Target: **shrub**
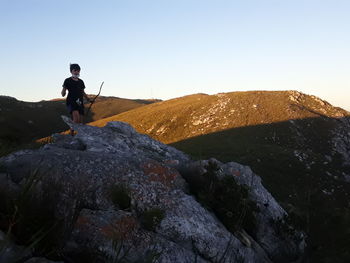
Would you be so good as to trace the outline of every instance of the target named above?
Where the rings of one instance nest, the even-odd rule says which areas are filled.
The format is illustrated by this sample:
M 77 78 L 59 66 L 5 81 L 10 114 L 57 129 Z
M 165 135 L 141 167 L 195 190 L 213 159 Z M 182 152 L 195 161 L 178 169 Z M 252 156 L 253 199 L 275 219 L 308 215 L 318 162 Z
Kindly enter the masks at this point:
M 130 208 L 131 204 L 131 199 L 129 195 L 129 191 L 125 186 L 121 185 L 114 185 L 111 189 L 110 196 L 113 203 L 116 206 L 120 209 L 123 210 Z
M 258 210 L 256 204 L 248 198 L 248 187 L 244 185 L 240 185 L 230 176 L 224 176 L 223 178 L 219 178 L 216 174 L 219 168 L 215 162 L 209 162 L 208 166 L 205 167 L 207 172 L 201 175 L 199 174 L 188 174 L 184 176 L 190 187 L 190 191 L 195 195 L 200 203 L 207 208 L 213 211 L 216 215 L 228 229 L 229 231 L 234 232 L 243 228 L 249 231 L 253 231 L 256 224 L 255 214 Z
M 21 186 L 21 190 L 16 198 L 12 198 L 4 193 L 0 197 L 2 199 L 0 213 L 0 228 L 10 236 L 15 236 L 17 244 L 25 247 L 26 251 L 31 251 L 36 255 L 44 256 L 49 255 L 54 259 L 57 255 L 56 253 L 60 248 L 63 236 L 63 222 L 55 218 L 55 203 L 58 193 L 53 187 L 53 183 L 43 190 L 42 196 L 37 195 L 34 190 L 41 178 L 37 169 L 27 177 L 25 183 Z M 25 255 L 17 255 L 20 257 Z
M 141 218 L 141 224 L 146 230 L 153 231 L 155 230 L 157 226 L 158 226 L 165 216 L 165 212 L 161 209 L 157 208 L 152 208 L 154 209 L 150 209 L 142 213 Z

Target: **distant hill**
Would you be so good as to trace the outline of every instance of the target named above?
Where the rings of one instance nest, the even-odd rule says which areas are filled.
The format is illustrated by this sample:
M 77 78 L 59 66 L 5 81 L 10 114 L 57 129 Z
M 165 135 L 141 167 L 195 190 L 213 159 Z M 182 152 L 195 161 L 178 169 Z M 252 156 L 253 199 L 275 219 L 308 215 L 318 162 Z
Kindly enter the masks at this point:
M 93 122 L 91 125 L 103 126 L 110 121 L 124 121 L 129 123 L 139 132 L 147 134 L 156 139 L 169 144 L 200 159 L 214 157 L 224 162 L 233 161 L 248 165 L 263 178 L 263 183 L 293 216 L 295 221 L 309 234 L 309 250 L 313 262 L 350 262 L 349 246 L 350 238 L 350 113 L 319 98 L 294 91 L 252 91 L 250 92 L 236 92 L 213 95 L 197 94 L 156 103 Z
M 55 99 L 50 101 L 30 102 L 21 101 L 11 97 L 5 96 L 0 96 L 0 143 L 1 147 L 0 152 L 5 152 L 13 146 L 19 145 L 19 147 L 36 139 L 51 135 L 53 133 L 67 130 L 67 126 L 61 119 L 60 115 L 68 115 L 65 102 L 65 99 Z M 113 97 L 106 97 L 100 96 L 95 101 L 88 116 L 86 116 L 85 121 L 88 122 L 111 116 L 126 111 L 159 101 L 160 100 L 136 100 Z M 85 107 L 90 106 L 87 103 Z

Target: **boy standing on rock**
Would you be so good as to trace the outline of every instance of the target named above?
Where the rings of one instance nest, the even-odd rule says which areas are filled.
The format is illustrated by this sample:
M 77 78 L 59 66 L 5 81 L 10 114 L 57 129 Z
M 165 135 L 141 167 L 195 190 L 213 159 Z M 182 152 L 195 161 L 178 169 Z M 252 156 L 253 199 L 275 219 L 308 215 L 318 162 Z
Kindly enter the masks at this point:
M 67 89 L 68 91 L 68 95 L 66 101 L 67 108 L 71 115 L 74 123 L 83 123 L 84 109 L 83 96 L 90 102 L 91 102 L 84 90 L 85 86 L 84 81 L 79 78 L 81 67 L 77 64 L 70 64 L 70 71 L 72 75 L 71 77 L 65 79 L 62 86 L 63 88 L 61 92 L 63 98 L 66 94 Z M 70 128 L 71 135 L 74 135 L 74 130 Z

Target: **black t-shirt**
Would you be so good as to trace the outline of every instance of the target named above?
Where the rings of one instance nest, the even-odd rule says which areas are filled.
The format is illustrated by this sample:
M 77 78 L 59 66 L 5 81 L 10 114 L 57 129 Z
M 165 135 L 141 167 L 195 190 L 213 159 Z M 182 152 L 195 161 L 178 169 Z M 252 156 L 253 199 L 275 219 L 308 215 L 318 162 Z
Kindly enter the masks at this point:
M 65 79 L 63 84 L 62 86 L 68 90 L 68 95 L 66 101 L 66 103 L 67 105 L 75 103 L 79 99 L 83 104 L 83 97 L 85 86 L 83 80 L 79 79 L 77 80 L 73 80 L 73 78 L 71 77 Z

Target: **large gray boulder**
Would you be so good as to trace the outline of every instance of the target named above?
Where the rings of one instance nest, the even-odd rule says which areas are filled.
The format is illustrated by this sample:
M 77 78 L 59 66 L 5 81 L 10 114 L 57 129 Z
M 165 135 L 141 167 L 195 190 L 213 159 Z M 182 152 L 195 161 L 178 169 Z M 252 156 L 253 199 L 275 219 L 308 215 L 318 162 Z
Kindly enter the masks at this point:
M 140 259 L 159 262 L 296 262 L 302 259 L 305 247 L 304 234 L 298 231 L 285 231 L 279 225 L 288 216 L 261 183 L 261 179 L 247 167 L 234 163 L 223 164 L 215 160 L 196 162 L 180 151 L 154 140 L 147 135 L 139 134 L 128 124 L 121 122 L 110 122 L 103 128 L 74 124 L 67 118 L 63 119 L 79 133 L 74 137 L 56 134 L 52 136 L 54 142 L 36 150 L 20 151 L 0 159 L 0 189 L 9 199 L 21 195 L 23 187 L 30 185 L 32 200 L 40 200 L 38 207 L 43 203 L 48 207 L 59 226 L 59 243 L 61 254 L 73 261 L 85 255 L 87 262 L 107 262 L 118 257 L 132 262 Z M 216 176 L 231 176 L 239 184 L 246 184 L 249 188 L 249 198 L 258 206 L 256 231 L 250 232 L 243 229 L 233 232 L 228 230 L 213 213 L 200 204 L 190 192 L 188 185 L 180 173 L 204 173 L 208 162 L 216 162 L 219 168 Z

